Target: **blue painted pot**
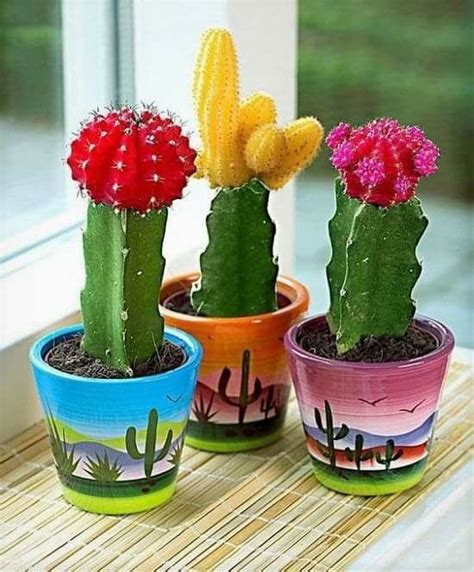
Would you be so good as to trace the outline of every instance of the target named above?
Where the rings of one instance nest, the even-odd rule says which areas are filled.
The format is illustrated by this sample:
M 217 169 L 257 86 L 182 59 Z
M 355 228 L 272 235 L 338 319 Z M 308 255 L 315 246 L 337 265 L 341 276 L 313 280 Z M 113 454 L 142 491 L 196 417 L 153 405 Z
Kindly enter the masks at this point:
M 192 337 L 179 329 L 165 328 L 165 339 L 181 347 L 187 356 L 186 362 L 172 371 L 133 379 L 97 379 L 74 376 L 52 368 L 43 359 L 54 345 L 82 332 L 82 326 L 76 325 L 57 330 L 41 338 L 31 347 L 30 358 L 39 396 L 48 426 L 53 456 L 65 498 L 72 504 L 89 512 L 105 514 L 125 514 L 147 510 L 166 502 L 174 492 L 185 432 L 202 355 L 201 345 Z

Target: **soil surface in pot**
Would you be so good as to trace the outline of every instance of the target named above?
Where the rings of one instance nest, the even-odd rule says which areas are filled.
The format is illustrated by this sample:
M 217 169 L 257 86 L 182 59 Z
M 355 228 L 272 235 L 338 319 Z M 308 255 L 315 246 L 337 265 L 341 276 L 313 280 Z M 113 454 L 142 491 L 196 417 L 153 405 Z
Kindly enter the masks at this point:
M 45 357 L 45 361 L 52 367 L 62 372 L 83 377 L 99 379 L 115 379 L 125 377 L 122 372 L 106 364 L 82 350 L 80 346 L 82 335 L 77 335 L 57 344 L 51 348 Z M 185 362 L 186 356 L 183 350 L 177 345 L 165 340 L 158 352 L 147 361 L 134 368 L 134 377 L 142 377 L 166 372 L 175 369 Z
M 172 311 L 192 316 L 200 316 L 205 317 L 195 311 L 191 304 L 190 293 L 190 289 L 172 294 L 161 303 L 164 307 Z M 292 302 L 285 296 L 278 294 L 277 299 L 278 309 L 281 309 L 289 305 Z
M 407 333 L 402 337 L 385 336 L 375 337 L 369 336 L 362 339 L 355 347 L 344 354 L 338 355 L 336 347 L 336 338 L 330 331 L 327 324 L 323 327 L 309 323 L 299 329 L 296 340 L 299 346 L 308 352 L 321 357 L 343 361 L 371 363 L 379 363 L 403 361 L 427 355 L 438 347 L 438 342 L 432 334 L 413 325 L 409 327 Z

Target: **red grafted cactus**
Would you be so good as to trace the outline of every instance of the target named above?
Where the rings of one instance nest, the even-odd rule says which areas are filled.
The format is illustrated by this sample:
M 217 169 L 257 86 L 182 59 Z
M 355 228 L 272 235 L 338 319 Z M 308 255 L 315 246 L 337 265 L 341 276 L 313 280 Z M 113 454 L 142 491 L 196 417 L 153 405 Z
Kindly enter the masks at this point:
M 188 178 L 195 171 L 194 160 L 196 154 L 180 127 L 171 117 L 161 115 L 153 106 L 143 106 L 139 109 L 125 106 L 102 113 L 95 112 L 83 123 L 79 134 L 71 145 L 71 153 L 68 159 L 73 178 L 90 199 L 87 214 L 87 222 L 83 237 L 86 280 L 81 295 L 81 306 L 84 323 L 84 335 L 80 345 L 86 352 L 119 370 L 126 376 L 131 376 L 138 365 L 144 363 L 154 355 L 163 341 L 164 324 L 155 298 L 160 289 L 165 264 L 162 248 L 166 226 L 168 206 L 176 199 L 181 197 Z
M 182 192 L 188 179 L 196 170 L 194 163 L 196 153 L 190 146 L 188 137 L 182 134 L 181 126 L 175 123 L 172 118 L 162 115 L 151 105 L 138 110 L 131 107 L 125 106 L 117 110 L 110 110 L 107 114 L 95 113 L 84 123 L 78 137 L 71 143 L 71 153 L 67 161 L 71 169 L 73 178 L 88 195 L 92 201 L 121 209 L 131 209 L 143 213 L 169 205 L 176 199 L 182 197 Z
M 345 123 L 338 124 L 328 135 L 326 141 L 332 151 L 331 162 L 339 172 L 344 183 L 346 192 L 350 197 L 382 207 L 387 207 L 393 204 L 407 201 L 414 196 L 420 178 L 436 173 L 439 150 L 424 134 L 417 126 L 403 127 L 395 119 L 378 119 L 358 128 L 354 128 Z

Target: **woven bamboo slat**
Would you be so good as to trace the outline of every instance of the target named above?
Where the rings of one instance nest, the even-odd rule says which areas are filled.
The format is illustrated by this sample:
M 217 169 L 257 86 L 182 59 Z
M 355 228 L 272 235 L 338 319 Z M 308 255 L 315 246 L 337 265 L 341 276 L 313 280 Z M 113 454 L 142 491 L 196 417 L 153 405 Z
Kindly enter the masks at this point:
M 393 496 L 366 498 L 345 496 L 329 491 L 317 483 L 312 475 L 295 401 L 292 399 L 284 437 L 279 443 L 249 454 L 214 455 L 185 448 L 176 495 L 170 503 L 151 512 L 119 517 L 88 514 L 71 507 L 62 499 L 50 452 L 44 424 L 37 424 L 4 445 L 0 451 L 0 469 L 2 501 L 2 540 L 0 548 L 0 568 L 6 570 L 68 570 L 147 571 L 157 569 L 210 571 L 247 570 L 342 570 L 410 509 L 430 494 L 467 461 L 472 445 L 472 414 L 468 399 L 473 373 L 468 365 L 455 360 L 450 368 L 427 473 L 423 481 L 413 489 Z

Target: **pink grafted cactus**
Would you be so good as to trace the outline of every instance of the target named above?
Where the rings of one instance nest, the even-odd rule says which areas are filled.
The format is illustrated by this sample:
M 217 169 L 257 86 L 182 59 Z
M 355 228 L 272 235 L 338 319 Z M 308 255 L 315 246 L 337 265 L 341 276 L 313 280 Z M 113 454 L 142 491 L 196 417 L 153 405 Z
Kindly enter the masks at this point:
M 339 172 L 344 183 L 347 195 L 362 201 L 383 207 L 387 207 L 393 204 L 408 201 L 415 193 L 419 180 L 436 172 L 439 149 L 424 134 L 417 126 L 403 127 L 395 119 L 378 119 L 358 128 L 352 128 L 348 123 L 341 123 L 330 131 L 326 141 L 332 151 L 331 162 Z

